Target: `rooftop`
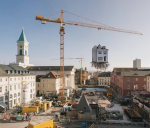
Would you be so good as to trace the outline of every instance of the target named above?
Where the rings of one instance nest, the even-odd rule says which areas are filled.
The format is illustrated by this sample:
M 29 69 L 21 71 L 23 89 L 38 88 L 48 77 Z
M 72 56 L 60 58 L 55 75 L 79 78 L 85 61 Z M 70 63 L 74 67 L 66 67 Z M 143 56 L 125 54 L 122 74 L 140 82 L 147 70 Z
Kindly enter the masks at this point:
M 121 72 L 122 76 L 145 76 L 149 74 L 150 74 L 150 71 L 123 71 Z
M 25 68 L 30 71 L 38 71 L 36 70 L 41 71 L 60 71 L 60 66 L 29 66 Z M 75 66 L 64 66 L 64 71 L 72 71 L 74 67 Z

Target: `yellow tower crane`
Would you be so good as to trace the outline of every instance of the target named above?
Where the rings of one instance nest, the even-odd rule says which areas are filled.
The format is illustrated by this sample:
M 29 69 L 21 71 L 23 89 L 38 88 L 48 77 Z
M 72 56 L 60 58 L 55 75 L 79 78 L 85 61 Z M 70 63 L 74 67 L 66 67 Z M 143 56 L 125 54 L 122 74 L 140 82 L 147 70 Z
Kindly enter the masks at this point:
M 63 58 L 66 59 L 80 59 L 81 61 L 81 66 L 80 79 L 80 83 L 82 86 L 82 59 L 84 58 Z M 58 59 L 50 59 L 53 60 L 60 60 Z
M 60 91 L 60 95 L 63 99 L 64 95 L 64 40 L 65 28 L 65 24 L 80 26 L 84 27 L 95 28 L 99 30 L 106 30 L 115 31 L 127 33 L 137 34 L 142 35 L 142 33 L 135 31 L 128 30 L 116 28 L 100 23 L 83 17 L 77 15 L 63 10 L 61 10 L 61 18 L 57 18 L 56 20 L 52 20 L 49 18 L 42 17 L 41 15 L 37 15 L 36 18 L 36 20 L 39 20 L 43 23 L 41 24 L 46 24 L 46 20 L 48 22 L 59 23 L 61 24 L 60 29 L 60 79 L 61 77 L 60 82 L 60 89 L 63 91 Z M 65 13 L 65 12 L 81 18 L 83 18 L 90 21 L 101 24 L 101 25 L 90 24 L 86 23 L 72 21 L 66 20 L 68 21 L 64 21 L 64 18 L 63 13 Z

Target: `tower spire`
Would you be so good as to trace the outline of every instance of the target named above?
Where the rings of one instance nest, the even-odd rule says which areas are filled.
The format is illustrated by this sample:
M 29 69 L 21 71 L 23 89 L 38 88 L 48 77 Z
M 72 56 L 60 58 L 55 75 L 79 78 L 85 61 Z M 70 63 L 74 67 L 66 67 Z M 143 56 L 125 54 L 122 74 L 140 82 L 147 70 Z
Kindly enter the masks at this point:
M 24 32 L 24 28 L 22 26 L 22 31 L 20 36 L 18 42 L 23 41 L 27 42 L 27 40 Z

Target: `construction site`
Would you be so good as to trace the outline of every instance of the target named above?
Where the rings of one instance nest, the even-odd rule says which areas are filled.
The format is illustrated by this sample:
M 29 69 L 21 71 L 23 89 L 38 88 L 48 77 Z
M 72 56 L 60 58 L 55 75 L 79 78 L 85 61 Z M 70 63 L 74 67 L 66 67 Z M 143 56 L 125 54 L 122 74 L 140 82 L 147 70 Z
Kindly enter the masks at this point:
M 2 119 L 4 123 L 18 123 L 21 127 L 32 128 L 103 128 L 107 127 L 116 128 L 123 127 L 134 128 L 146 126 L 148 124 L 149 118 L 146 118 L 147 114 L 146 113 L 144 118 L 135 106 L 136 98 L 133 102 L 132 98 L 125 98 L 119 99 L 117 93 L 112 89 L 110 85 L 101 85 L 103 86 L 94 85 L 88 86 L 83 79 L 82 69 L 83 57 L 73 58 L 65 58 L 65 26 L 67 25 L 71 25 L 79 27 L 86 27 L 92 29 L 113 31 L 132 34 L 142 35 L 142 33 L 135 31 L 112 27 L 77 15 L 64 10 L 62 10 L 56 13 L 60 13 L 60 17 L 54 20 L 50 17 L 56 14 L 53 14 L 48 18 L 38 15 L 35 18 L 35 20 L 41 21 L 42 24 L 51 23 L 55 23 L 61 26 L 59 31 L 60 37 L 60 55 L 60 59 L 50 59 L 53 60 L 60 60 L 60 65 L 59 74 L 49 71 L 49 73 L 38 78 L 38 85 L 41 81 L 41 87 L 44 88 L 44 84 L 42 83 L 52 76 L 59 80 L 55 83 L 60 86 L 54 91 L 52 90 L 44 92 L 37 96 L 32 100 L 30 100 L 29 88 L 30 87 L 24 87 L 22 94 L 23 99 L 23 103 L 19 105 L 17 104 L 15 108 L 8 110 L 4 110 L 4 113 L 2 115 Z M 76 85 L 72 89 L 68 81 L 66 87 L 65 82 L 64 63 L 65 59 L 69 59 L 70 60 L 75 59 L 80 60 L 80 64 L 81 68 L 80 73 L 80 85 Z M 97 70 L 105 70 L 109 67 L 108 54 L 108 50 L 105 46 L 101 46 L 100 44 L 94 46 L 92 50 L 92 61 L 88 63 Z M 64 20 L 64 16 L 65 12 L 72 15 L 94 23 L 95 24 L 90 24 L 76 21 Z M 102 53 L 103 51 L 104 55 L 98 55 Z M 98 79 L 98 73 L 96 77 Z M 148 107 L 144 107 L 148 109 Z M 40 68 L 37 69 L 40 70 Z

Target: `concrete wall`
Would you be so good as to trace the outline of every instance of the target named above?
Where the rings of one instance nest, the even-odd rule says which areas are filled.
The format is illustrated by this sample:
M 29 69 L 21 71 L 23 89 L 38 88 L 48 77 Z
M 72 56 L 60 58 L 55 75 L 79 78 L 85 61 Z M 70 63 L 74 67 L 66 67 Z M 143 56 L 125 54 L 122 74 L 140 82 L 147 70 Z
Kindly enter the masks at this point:
M 71 116 L 78 117 L 78 112 L 74 111 L 67 111 L 66 114 L 66 116 Z
M 78 120 L 95 120 L 96 118 L 96 114 L 92 113 L 86 113 L 82 114 L 78 113 Z

